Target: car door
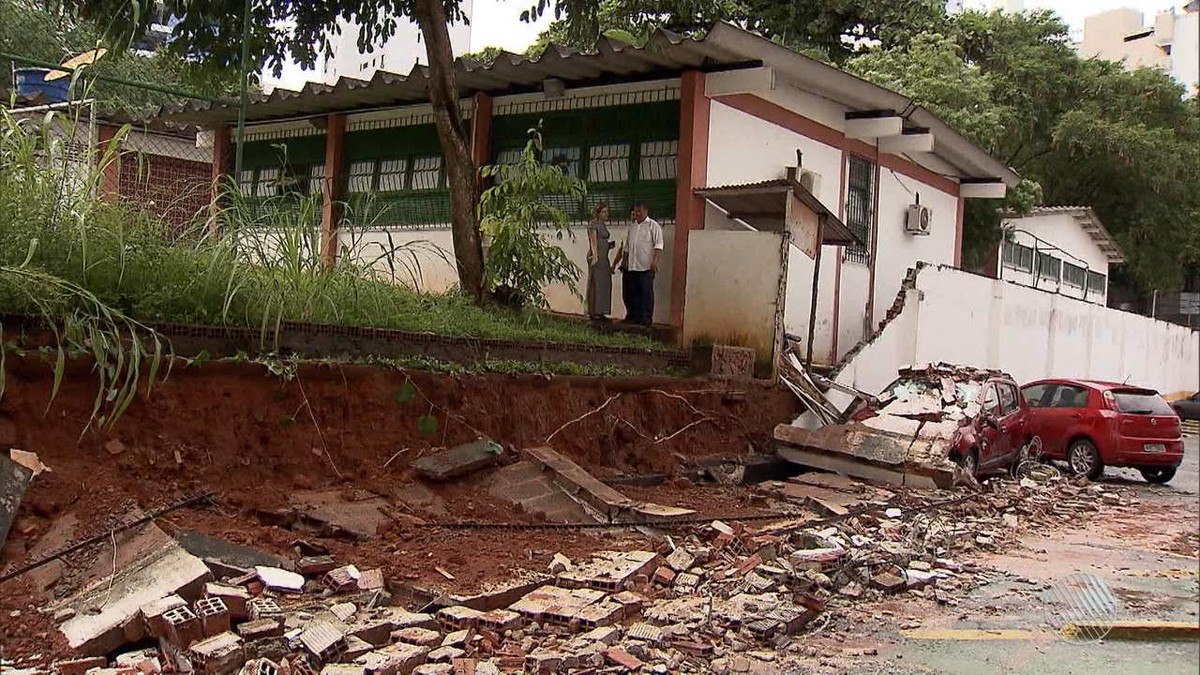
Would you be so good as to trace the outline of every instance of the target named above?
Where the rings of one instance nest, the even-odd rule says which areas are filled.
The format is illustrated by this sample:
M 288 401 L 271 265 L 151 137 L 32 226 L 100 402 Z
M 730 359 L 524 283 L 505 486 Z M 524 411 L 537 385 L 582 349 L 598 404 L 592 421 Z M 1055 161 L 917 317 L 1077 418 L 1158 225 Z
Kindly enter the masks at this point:
M 1053 399 L 1058 384 L 1053 382 L 1035 382 L 1026 385 L 1020 390 L 1028 406 L 1028 415 L 1026 421 L 1028 436 L 1038 436 L 1043 442 L 1043 454 L 1048 453 L 1049 449 L 1046 445 L 1045 433 L 1044 429 L 1051 414 L 1050 404 Z
M 1076 384 L 1061 383 L 1056 386 L 1048 403 L 1038 411 L 1036 431 L 1042 442 L 1044 455 L 1048 458 L 1065 459 L 1068 441 L 1085 426 L 1091 426 L 1088 417 L 1090 389 Z
M 1023 444 L 1026 426 L 1025 414 L 1020 402 L 1019 394 L 1015 384 L 1008 382 L 997 382 L 996 386 L 998 391 L 1001 411 L 998 421 L 1000 446 L 997 452 L 997 465 L 1006 466 L 1011 463 Z
M 975 422 L 976 432 L 979 439 L 979 465 L 981 469 L 995 466 L 1002 459 L 1006 452 L 1003 436 L 1000 429 L 999 422 L 1002 416 L 999 391 L 995 382 L 987 382 L 981 396 L 982 411 Z

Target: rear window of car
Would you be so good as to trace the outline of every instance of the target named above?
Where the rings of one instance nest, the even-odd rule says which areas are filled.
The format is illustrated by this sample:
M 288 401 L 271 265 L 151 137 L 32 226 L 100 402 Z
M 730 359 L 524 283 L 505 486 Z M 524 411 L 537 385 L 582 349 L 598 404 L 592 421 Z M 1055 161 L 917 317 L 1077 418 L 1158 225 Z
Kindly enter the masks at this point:
M 1156 392 L 1140 390 L 1115 390 L 1113 394 L 1119 411 L 1131 414 L 1160 415 L 1175 415 L 1174 411 L 1168 403 Z

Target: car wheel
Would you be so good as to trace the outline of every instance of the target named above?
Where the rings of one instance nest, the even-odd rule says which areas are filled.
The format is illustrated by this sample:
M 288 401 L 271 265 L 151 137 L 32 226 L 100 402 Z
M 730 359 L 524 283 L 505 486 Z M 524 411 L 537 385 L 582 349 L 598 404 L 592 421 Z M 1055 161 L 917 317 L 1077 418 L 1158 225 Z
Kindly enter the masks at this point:
M 1095 480 L 1102 475 L 1104 466 L 1097 449 L 1091 441 L 1086 439 L 1082 439 L 1072 443 L 1067 452 L 1067 458 L 1072 474 L 1077 476 L 1086 475 L 1089 480 Z
M 978 454 L 976 450 L 971 450 L 959 457 L 959 465 L 965 472 L 973 477 L 977 477 L 978 467 Z
M 1176 473 L 1176 467 L 1144 467 L 1139 469 L 1140 473 L 1147 482 L 1158 484 L 1164 484 L 1172 480 Z

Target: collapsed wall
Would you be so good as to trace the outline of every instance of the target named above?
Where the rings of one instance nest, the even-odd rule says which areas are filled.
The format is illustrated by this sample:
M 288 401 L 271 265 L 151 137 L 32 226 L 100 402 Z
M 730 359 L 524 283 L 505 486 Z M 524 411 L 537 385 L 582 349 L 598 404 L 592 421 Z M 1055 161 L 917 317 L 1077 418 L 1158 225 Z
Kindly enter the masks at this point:
M 922 266 L 909 276 L 880 332 L 851 351 L 834 372 L 837 383 L 876 393 L 894 380 L 896 371 L 907 365 L 942 362 L 1004 370 L 1021 383 L 1048 377 L 1069 377 L 1125 382 L 1157 389 L 1169 398 L 1178 398 L 1200 389 L 1200 331 L 1044 291 L 941 266 Z M 849 403 L 844 396 L 836 403 Z

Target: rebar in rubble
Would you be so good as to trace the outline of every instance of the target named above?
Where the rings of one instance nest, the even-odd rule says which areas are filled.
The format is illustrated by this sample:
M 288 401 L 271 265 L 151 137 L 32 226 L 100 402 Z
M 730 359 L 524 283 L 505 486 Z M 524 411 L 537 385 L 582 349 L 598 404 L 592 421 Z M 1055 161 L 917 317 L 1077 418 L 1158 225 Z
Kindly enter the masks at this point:
M 211 500 L 216 494 L 211 491 L 207 491 L 177 501 L 150 512 L 144 516 L 135 520 L 96 534 L 77 542 L 6 574 L 0 576 L 0 584 L 31 571 L 51 562 L 130 529 L 152 521 L 160 516 L 201 501 Z

